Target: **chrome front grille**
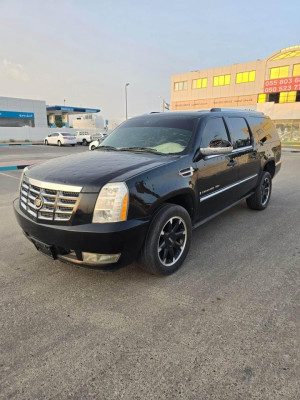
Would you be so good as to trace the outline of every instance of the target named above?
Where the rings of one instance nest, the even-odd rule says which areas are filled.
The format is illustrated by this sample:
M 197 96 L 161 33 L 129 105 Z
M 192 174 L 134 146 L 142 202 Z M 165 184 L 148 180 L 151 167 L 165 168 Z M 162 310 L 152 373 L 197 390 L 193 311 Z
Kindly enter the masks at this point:
M 57 184 L 35 180 L 24 176 L 23 180 L 20 187 L 20 206 L 31 215 L 39 220 L 56 221 L 69 221 L 78 202 L 78 198 L 82 187 L 59 184 Z

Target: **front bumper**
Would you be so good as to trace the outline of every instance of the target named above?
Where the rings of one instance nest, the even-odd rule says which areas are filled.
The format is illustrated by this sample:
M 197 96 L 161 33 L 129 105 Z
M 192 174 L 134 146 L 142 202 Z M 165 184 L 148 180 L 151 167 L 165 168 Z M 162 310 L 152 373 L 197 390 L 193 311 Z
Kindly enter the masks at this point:
M 54 258 L 58 258 L 64 261 L 79 264 L 90 265 L 92 264 L 83 262 L 81 252 L 108 254 L 121 254 L 119 259 L 113 266 L 119 266 L 128 265 L 136 259 L 143 244 L 147 233 L 149 222 L 148 220 L 132 220 L 121 222 L 106 224 L 86 224 L 69 226 L 55 225 L 49 225 L 35 222 L 24 213 L 20 208 L 18 198 L 13 203 L 16 217 L 19 224 L 29 240 L 34 239 L 54 247 Z

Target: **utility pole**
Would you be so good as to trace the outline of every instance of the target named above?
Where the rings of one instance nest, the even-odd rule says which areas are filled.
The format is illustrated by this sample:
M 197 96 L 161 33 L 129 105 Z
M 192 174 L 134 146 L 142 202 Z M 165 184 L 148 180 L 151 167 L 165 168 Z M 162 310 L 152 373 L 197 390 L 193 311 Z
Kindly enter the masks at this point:
M 125 86 L 125 97 L 126 111 L 126 120 L 128 119 L 128 115 L 127 104 L 127 88 L 129 85 L 129 83 L 126 83 Z

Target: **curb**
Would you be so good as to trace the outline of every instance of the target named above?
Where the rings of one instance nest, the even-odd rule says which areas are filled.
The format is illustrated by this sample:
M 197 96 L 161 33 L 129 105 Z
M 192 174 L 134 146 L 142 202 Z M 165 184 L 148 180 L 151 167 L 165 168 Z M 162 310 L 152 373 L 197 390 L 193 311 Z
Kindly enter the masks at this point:
M 39 143 L 0 143 L 0 146 L 25 146 L 38 145 L 42 145 L 45 143 L 41 142 Z
M 21 170 L 30 165 L 32 164 L 26 164 L 24 165 L 19 165 L 7 166 L 3 166 L 1 167 L 0 165 L 0 171 L 2 171 L 17 170 Z

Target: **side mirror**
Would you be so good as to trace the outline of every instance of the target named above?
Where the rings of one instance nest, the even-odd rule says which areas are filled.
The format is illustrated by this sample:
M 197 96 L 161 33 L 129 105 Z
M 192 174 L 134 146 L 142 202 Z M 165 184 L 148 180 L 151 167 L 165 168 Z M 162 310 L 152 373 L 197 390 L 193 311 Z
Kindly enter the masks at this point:
M 219 155 L 228 154 L 232 152 L 233 151 L 233 147 L 231 143 L 229 141 L 221 139 L 215 139 L 210 142 L 209 147 L 204 148 L 200 148 L 200 152 L 203 156 L 214 155 Z

